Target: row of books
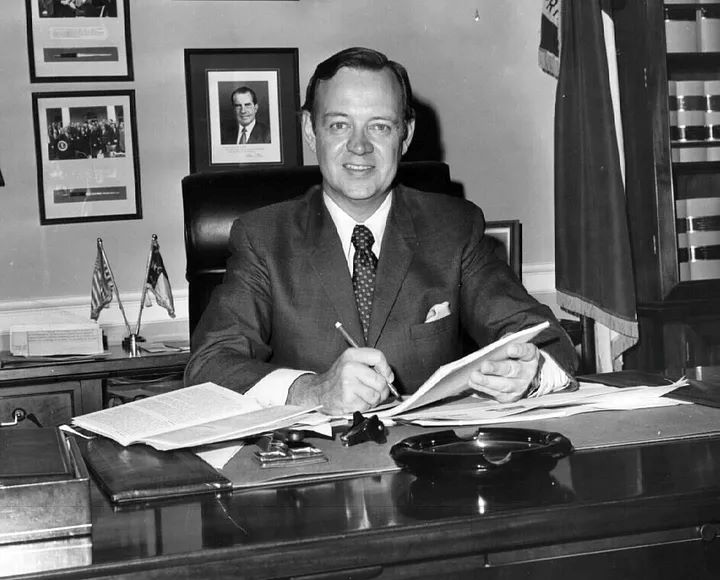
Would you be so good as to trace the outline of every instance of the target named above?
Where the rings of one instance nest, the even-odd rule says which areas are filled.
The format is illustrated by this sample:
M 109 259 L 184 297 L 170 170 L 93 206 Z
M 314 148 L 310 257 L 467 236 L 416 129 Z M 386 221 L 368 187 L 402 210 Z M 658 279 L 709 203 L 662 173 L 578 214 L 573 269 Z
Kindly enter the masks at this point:
M 672 161 L 677 162 L 720 161 L 720 147 L 712 147 L 712 145 L 720 145 L 720 80 L 670 80 L 668 84 L 670 137 L 671 143 L 676 146 L 687 144 L 705 144 L 711 146 L 706 148 L 690 148 L 674 147 L 672 153 Z
M 679 276 L 681 281 L 720 279 L 720 197 L 708 197 L 704 198 L 680 199 L 675 201 L 676 211 L 676 226 L 678 245 Z
M 720 80 L 714 79 L 705 79 L 701 80 L 668 80 L 669 107 L 670 111 L 697 111 L 716 112 L 720 111 Z
M 666 7 L 665 12 L 666 47 L 668 53 L 720 52 L 720 6 L 714 5 L 706 6 L 688 6 Z
M 720 141 L 716 146 L 694 147 L 673 146 L 671 150 L 671 161 L 675 163 L 713 162 L 720 161 Z

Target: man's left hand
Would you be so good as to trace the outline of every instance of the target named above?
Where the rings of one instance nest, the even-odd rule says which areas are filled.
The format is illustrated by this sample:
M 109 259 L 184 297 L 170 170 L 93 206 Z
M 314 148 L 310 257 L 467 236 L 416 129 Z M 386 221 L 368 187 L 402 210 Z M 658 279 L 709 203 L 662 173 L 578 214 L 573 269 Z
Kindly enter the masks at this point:
M 531 343 L 510 344 L 501 349 L 488 360 L 481 363 L 479 369 L 471 373 L 468 383 L 471 388 L 487 394 L 502 403 L 514 402 L 523 397 L 536 373 L 538 364 L 539 351 L 535 345 Z

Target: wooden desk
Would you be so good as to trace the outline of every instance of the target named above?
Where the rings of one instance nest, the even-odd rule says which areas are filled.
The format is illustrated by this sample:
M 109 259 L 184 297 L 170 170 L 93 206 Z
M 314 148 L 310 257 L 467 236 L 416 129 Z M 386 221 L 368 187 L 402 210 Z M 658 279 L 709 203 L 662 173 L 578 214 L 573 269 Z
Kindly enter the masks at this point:
M 73 416 L 98 410 L 103 407 L 105 381 L 112 377 L 142 378 L 151 375 L 182 373 L 189 357 L 189 352 L 153 353 L 140 352 L 137 356 L 131 356 L 119 346 L 112 346 L 108 357 L 74 362 L 50 363 L 31 362 L 5 365 L 0 369 L 0 422 L 12 421 L 13 410 L 19 408 L 38 417 L 43 426 L 54 426 L 69 422 Z M 33 424 L 26 420 L 13 428 L 35 428 Z
M 295 579 L 374 578 L 484 578 L 495 580 L 521 578 L 645 579 L 667 578 L 718 579 L 720 568 L 720 436 L 659 444 L 578 452 L 560 461 L 550 475 L 532 481 L 483 488 L 470 481 L 429 482 L 402 472 L 318 484 L 252 491 L 115 512 L 102 494 L 93 489 L 92 564 L 33 576 L 42 579 L 115 578 L 191 579 L 202 578 Z

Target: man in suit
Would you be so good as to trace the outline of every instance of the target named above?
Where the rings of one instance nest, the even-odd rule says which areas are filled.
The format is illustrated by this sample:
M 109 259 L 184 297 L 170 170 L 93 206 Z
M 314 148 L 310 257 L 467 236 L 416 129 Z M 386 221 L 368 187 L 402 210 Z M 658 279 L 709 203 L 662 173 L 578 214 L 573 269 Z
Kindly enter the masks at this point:
M 316 154 L 324 181 L 301 197 L 244 214 L 232 227 L 226 279 L 216 290 L 193 335 L 192 356 L 186 370 L 186 385 L 210 381 L 253 395 L 266 404 L 320 404 L 329 414 L 368 409 L 387 398 L 391 381 L 401 393 L 413 393 L 438 367 L 462 355 L 463 330 L 482 346 L 509 333 L 548 320 L 551 325 L 532 344 L 510 345 L 472 374 L 468 386 L 507 402 L 571 385 L 576 362 L 575 349 L 549 309 L 531 298 L 485 237 L 483 211 L 468 201 L 407 188 L 394 182 L 398 163 L 412 140 L 415 122 L 410 84 L 405 69 L 376 51 L 352 47 L 320 63 L 309 83 L 303 108 L 302 131 L 307 144 Z M 351 349 L 334 326 L 338 320 L 361 347 Z
M 269 126 L 255 119 L 259 108 L 255 91 L 245 85 L 234 90 L 231 96 L 236 124 L 224 127 L 221 133 L 221 144 L 265 144 L 271 142 Z

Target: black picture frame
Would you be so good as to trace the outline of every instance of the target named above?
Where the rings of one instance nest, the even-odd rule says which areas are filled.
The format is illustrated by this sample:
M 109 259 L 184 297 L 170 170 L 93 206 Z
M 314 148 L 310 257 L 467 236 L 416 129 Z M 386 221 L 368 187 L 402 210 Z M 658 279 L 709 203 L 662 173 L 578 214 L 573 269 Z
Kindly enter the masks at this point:
M 139 159 L 135 107 L 135 92 L 131 90 L 108 90 L 31 93 L 36 147 L 39 211 L 41 225 L 135 219 L 142 218 Z
M 495 248 L 495 252 L 501 259 L 505 259 L 520 281 L 522 278 L 522 241 L 521 222 L 518 220 L 505 220 L 501 221 L 486 221 L 485 235 L 491 237 L 496 241 Z
M 189 164 L 191 173 L 206 171 L 211 172 L 262 166 L 298 166 L 303 164 L 299 109 L 298 48 L 249 48 L 245 49 L 184 49 L 189 141 Z M 258 108 L 255 122 L 266 125 L 268 137 L 261 143 L 240 144 L 234 139 L 238 134 L 238 126 L 234 116 L 231 95 L 233 90 L 241 87 L 250 88 L 256 96 Z
M 26 0 L 27 31 L 30 77 L 31 83 L 46 82 L 75 82 L 132 81 L 134 77 L 130 29 L 130 0 L 99 0 L 76 8 L 72 5 L 61 5 L 51 0 Z

